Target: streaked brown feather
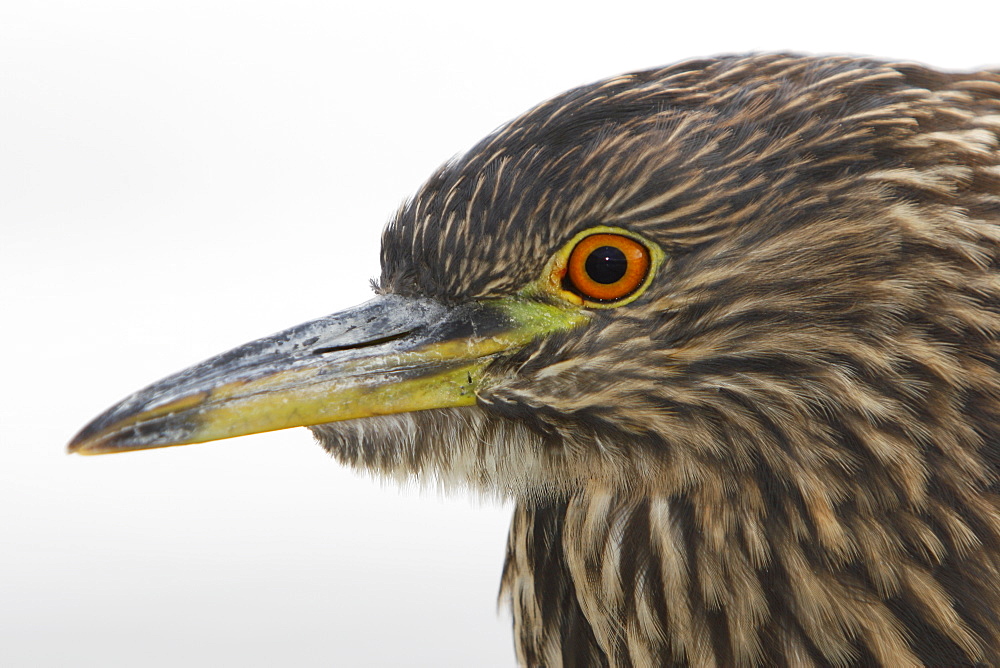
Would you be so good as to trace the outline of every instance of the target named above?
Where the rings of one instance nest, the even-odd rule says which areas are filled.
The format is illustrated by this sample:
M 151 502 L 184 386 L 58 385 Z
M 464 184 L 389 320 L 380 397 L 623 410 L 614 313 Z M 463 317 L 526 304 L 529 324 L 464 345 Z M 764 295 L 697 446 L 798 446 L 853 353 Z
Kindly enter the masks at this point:
M 437 477 L 517 499 L 501 593 L 513 609 L 518 659 L 527 666 L 813 666 L 1000 665 L 1000 72 L 954 74 L 854 58 L 762 55 L 703 60 L 622 76 L 569 92 L 527 112 L 442 169 L 401 211 L 385 232 L 380 289 L 450 301 L 512 294 L 537 276 L 552 253 L 578 232 L 596 224 L 621 226 L 647 236 L 668 251 L 669 261 L 647 293 L 629 306 L 600 313 L 584 331 L 557 335 L 495 365 L 477 406 L 325 425 L 314 429 L 326 446 L 344 462 L 392 475 Z

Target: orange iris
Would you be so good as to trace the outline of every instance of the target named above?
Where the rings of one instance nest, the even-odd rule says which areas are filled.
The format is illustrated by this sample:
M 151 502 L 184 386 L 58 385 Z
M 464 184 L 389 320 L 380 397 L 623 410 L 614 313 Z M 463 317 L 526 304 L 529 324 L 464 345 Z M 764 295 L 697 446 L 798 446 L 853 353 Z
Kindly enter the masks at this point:
M 600 233 L 585 237 L 573 249 L 569 257 L 566 276 L 572 288 L 586 299 L 604 302 L 615 301 L 628 296 L 642 285 L 650 269 L 650 253 L 646 247 L 632 238 L 616 234 Z

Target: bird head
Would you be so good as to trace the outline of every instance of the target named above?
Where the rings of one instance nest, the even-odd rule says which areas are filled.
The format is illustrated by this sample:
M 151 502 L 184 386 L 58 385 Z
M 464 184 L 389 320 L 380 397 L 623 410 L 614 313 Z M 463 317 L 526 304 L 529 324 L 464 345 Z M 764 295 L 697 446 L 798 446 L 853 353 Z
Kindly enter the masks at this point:
M 847 58 L 808 59 L 773 55 L 698 61 L 608 79 L 558 96 L 515 119 L 442 168 L 399 210 L 383 232 L 382 272 L 372 301 L 224 353 L 140 391 L 100 416 L 75 438 L 69 449 L 86 455 L 191 443 L 305 425 L 331 453 L 347 464 L 394 477 L 430 477 L 508 495 L 563 493 L 596 483 L 618 490 L 704 495 L 711 507 L 762 514 L 768 495 L 786 495 L 819 519 L 849 498 L 878 506 L 922 499 L 939 464 L 956 486 L 992 476 L 978 451 L 984 436 L 959 418 L 958 394 L 971 402 L 970 377 L 995 374 L 978 355 L 956 355 L 955 340 L 986 346 L 997 325 L 991 313 L 975 311 L 997 233 L 968 215 L 988 176 L 975 166 L 995 159 L 996 133 L 941 110 L 952 102 L 933 93 L 952 79 L 923 69 Z

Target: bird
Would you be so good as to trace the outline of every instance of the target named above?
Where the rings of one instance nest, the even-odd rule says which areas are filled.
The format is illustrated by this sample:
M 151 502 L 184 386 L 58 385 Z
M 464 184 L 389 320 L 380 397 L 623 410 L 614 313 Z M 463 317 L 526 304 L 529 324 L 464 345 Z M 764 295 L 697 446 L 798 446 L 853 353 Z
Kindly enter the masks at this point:
M 192 443 L 305 425 L 337 461 L 391 479 L 429 481 L 514 501 L 499 596 L 510 605 L 517 661 L 524 666 L 1000 666 L 1000 71 L 942 72 L 920 64 L 859 57 L 754 53 L 703 58 L 617 76 L 562 93 L 522 114 L 443 166 L 391 217 L 382 234 L 381 271 L 371 301 L 225 352 L 135 393 L 88 424 L 70 443 L 70 452 L 101 454 Z

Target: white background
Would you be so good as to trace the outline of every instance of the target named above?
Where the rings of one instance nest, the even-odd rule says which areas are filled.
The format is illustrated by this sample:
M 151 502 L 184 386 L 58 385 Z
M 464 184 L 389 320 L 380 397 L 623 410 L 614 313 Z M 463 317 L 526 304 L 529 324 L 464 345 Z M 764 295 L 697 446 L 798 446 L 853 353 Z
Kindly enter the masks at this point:
M 531 105 L 570 87 L 622 72 L 704 55 L 755 50 L 861 53 L 961 70 L 999 63 L 997 2 L 941 3 L 931 9 L 912 2 L 765 3 L 606 3 L 553 8 L 541 2 L 376 3 L 344 9 L 335 2 L 3 2 L 0 6 L 0 662 L 5 666 L 513 666 L 508 615 L 494 609 L 509 509 L 466 498 L 396 488 L 341 469 L 301 429 L 196 446 L 98 458 L 68 457 L 63 446 L 86 421 L 137 388 L 226 348 L 367 299 L 367 279 L 377 276 L 379 231 L 396 207 L 437 165 Z

